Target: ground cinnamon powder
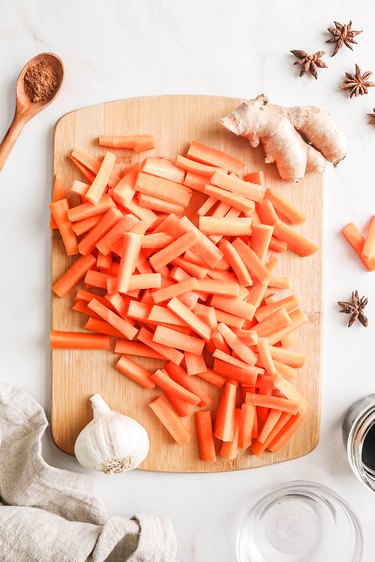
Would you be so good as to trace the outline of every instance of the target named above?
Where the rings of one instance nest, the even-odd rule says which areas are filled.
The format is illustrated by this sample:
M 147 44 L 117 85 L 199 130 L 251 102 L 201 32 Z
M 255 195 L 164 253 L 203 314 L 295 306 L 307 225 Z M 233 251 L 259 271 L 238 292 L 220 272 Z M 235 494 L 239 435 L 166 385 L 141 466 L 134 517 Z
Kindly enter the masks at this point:
M 48 100 L 52 97 L 58 85 L 57 76 L 53 68 L 46 60 L 42 59 L 40 62 L 30 67 L 25 74 L 24 80 L 26 93 L 31 102 L 35 103 Z

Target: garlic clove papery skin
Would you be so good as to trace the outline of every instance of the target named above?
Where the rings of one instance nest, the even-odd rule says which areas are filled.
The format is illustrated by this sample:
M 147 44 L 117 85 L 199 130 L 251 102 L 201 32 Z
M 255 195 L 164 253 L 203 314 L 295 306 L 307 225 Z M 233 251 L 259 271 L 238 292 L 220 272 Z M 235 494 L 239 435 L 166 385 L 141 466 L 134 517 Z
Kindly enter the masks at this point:
M 79 463 L 87 469 L 102 471 L 107 474 L 119 473 L 137 468 L 147 456 L 149 449 L 149 441 L 147 432 L 144 427 L 134 419 L 111 410 L 100 395 L 94 395 L 91 399 L 94 414 L 94 418 L 81 432 L 78 436 L 75 445 L 75 454 Z

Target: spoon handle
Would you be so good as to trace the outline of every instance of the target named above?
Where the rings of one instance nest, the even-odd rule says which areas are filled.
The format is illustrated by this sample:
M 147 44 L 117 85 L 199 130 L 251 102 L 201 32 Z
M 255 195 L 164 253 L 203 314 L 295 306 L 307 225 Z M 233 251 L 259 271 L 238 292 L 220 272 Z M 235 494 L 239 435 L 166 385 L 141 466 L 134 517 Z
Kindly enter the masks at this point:
M 0 171 L 1 171 L 14 145 L 24 126 L 27 121 L 23 116 L 18 115 L 16 113 L 12 122 L 0 145 Z

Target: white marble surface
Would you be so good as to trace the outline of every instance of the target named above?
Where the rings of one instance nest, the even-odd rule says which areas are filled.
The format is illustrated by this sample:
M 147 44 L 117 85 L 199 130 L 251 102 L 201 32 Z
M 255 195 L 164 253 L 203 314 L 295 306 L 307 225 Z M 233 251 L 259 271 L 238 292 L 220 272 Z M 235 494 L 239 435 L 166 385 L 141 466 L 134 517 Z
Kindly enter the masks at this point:
M 48 202 L 50 190 L 52 126 L 62 114 L 78 107 L 131 96 L 178 93 L 212 94 L 249 97 L 265 91 L 275 102 L 288 105 L 311 104 L 324 106 L 344 125 L 349 141 L 348 156 L 337 170 L 328 169 L 325 180 L 325 296 L 324 355 L 321 440 L 316 450 L 306 457 L 277 466 L 229 474 L 178 475 L 135 472 L 113 480 L 97 474 L 94 478 L 111 514 L 128 515 L 137 512 L 164 513 L 173 519 L 179 543 L 179 559 L 183 562 L 235 562 L 236 529 L 245 506 L 270 486 L 292 479 L 316 480 L 333 488 L 348 500 L 360 516 L 365 536 L 365 562 L 374 562 L 375 495 L 363 487 L 350 471 L 341 441 L 341 425 L 344 412 L 354 400 L 375 390 L 375 368 L 369 352 L 373 347 L 375 328 L 374 276 L 364 271 L 337 233 L 350 220 L 363 227 L 375 210 L 374 170 L 375 128 L 368 125 L 365 115 L 375 104 L 375 89 L 367 96 L 349 101 L 337 87 L 344 71 L 351 71 L 357 61 L 364 70 L 375 69 L 375 5 L 372 0 L 353 1 L 261 0 L 147 0 L 64 0 L 0 0 L 0 44 L 1 60 L 0 83 L 0 131 L 4 131 L 12 116 L 14 82 L 22 64 L 40 51 L 55 51 L 66 64 L 66 82 L 60 98 L 44 113 L 27 126 L 0 177 L 0 247 L 1 265 L 0 286 L 1 302 L 0 365 L 1 379 L 25 388 L 49 410 L 49 354 L 48 350 L 49 310 L 49 257 Z M 354 27 L 365 30 L 354 53 L 346 49 L 333 59 L 325 57 L 330 69 L 321 71 L 319 80 L 297 78 L 288 50 L 299 47 L 310 52 L 324 48 L 325 28 L 335 19 L 343 21 L 354 19 Z M 337 298 L 346 298 L 354 287 L 371 297 L 368 311 L 371 326 L 366 330 L 359 326 L 347 331 L 335 305 Z M 76 461 L 56 449 L 48 437 L 45 446 L 45 456 L 53 465 L 79 471 Z

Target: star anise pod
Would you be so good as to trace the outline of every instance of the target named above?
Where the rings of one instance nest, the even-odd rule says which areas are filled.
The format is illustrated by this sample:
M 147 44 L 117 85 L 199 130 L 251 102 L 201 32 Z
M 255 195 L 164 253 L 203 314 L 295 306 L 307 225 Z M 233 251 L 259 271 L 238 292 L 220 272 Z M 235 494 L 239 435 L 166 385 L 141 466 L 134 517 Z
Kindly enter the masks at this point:
M 351 301 L 352 302 L 338 301 L 338 304 L 341 308 L 340 312 L 343 313 L 350 314 L 349 322 L 347 323 L 350 328 L 357 319 L 364 327 L 368 327 L 368 319 L 364 313 L 364 309 L 368 303 L 368 297 L 359 297 L 358 290 L 352 292 Z
M 326 30 L 332 35 L 332 38 L 326 41 L 326 43 L 336 43 L 334 50 L 331 56 L 335 56 L 344 44 L 350 49 L 353 50 L 352 44 L 357 44 L 354 38 L 363 31 L 358 31 L 352 30 L 352 20 L 347 24 L 342 24 L 338 22 L 334 21 L 335 27 L 336 28 L 330 27 Z
M 367 71 L 362 74 L 360 68 L 356 63 L 355 68 L 355 74 L 345 73 L 346 78 L 343 82 L 339 87 L 344 90 L 348 90 L 350 94 L 350 99 L 354 96 L 363 95 L 368 93 L 368 88 L 375 86 L 375 83 L 368 80 L 368 78 L 374 73 Z
M 327 68 L 327 66 L 321 58 L 325 53 L 324 51 L 319 51 L 312 55 L 309 54 L 302 50 L 293 50 L 289 52 L 291 52 L 298 60 L 294 62 L 294 66 L 298 64 L 302 66 L 300 73 L 300 77 L 309 72 L 317 79 L 318 75 L 317 68 Z
M 366 114 L 370 117 L 370 124 L 375 125 L 375 108 L 373 108 L 373 113 Z

